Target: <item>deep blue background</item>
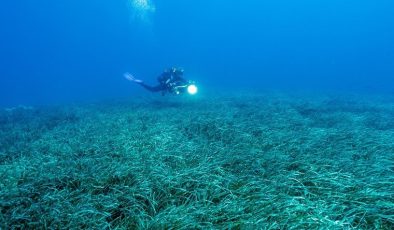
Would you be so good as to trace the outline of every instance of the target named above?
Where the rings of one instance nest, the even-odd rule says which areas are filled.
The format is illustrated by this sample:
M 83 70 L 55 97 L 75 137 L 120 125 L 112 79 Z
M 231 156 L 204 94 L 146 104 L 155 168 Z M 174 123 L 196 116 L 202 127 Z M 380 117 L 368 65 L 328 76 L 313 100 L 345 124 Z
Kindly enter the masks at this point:
M 23 0 L 2 0 L 0 6 L 0 106 L 12 106 L 20 104 L 43 104 L 124 97 L 147 93 L 123 79 L 122 73 L 128 71 L 153 84 L 157 75 L 166 67 L 175 65 L 184 67 L 188 76 L 198 81 L 206 93 L 221 89 L 243 89 L 260 90 L 275 89 L 359 91 L 364 92 L 394 92 L 394 0 L 304 0 L 300 1 L 286 0 L 248 0 L 236 1 L 214 0 L 152 0 L 156 8 L 148 23 L 131 19 L 131 12 L 126 0 L 111 1 L 105 0 Z

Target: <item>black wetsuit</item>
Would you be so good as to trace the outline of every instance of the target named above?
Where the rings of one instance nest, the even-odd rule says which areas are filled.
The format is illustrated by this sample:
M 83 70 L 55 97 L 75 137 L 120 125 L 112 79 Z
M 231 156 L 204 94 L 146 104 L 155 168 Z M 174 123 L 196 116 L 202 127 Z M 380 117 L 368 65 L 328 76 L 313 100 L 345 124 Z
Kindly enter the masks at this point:
M 172 71 L 165 71 L 159 76 L 157 80 L 158 80 L 159 84 L 155 86 L 146 85 L 145 83 L 139 83 L 141 86 L 148 90 L 152 92 L 160 92 L 160 91 L 164 94 L 168 92 L 169 93 L 176 93 L 178 87 L 182 86 L 186 86 L 189 82 L 182 77 L 182 72 Z

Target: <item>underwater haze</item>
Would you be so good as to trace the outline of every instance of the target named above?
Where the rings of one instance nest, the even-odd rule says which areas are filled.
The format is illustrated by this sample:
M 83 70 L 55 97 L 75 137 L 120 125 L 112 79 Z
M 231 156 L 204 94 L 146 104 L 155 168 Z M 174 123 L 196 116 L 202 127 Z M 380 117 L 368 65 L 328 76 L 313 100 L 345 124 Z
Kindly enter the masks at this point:
M 152 84 L 163 69 L 172 66 L 184 67 L 186 76 L 196 81 L 205 92 L 248 90 L 323 90 L 353 92 L 394 92 L 394 2 L 389 0 L 372 1 L 368 0 L 329 0 L 315 1 L 311 0 L 295 1 L 286 0 L 270 1 L 247 0 L 241 1 L 207 0 L 185 1 L 181 0 L 55 1 L 13 1 L 8 0 L 0 2 L 0 76 L 0 106 L 33 105 L 118 98 L 144 94 L 144 91 L 124 80 L 122 74 L 128 71 Z
M 235 1 L 211 0 L 1 0 L 0 8 L 0 229 L 365 229 L 394 230 L 394 0 L 249 0 Z M 172 66 L 184 68 L 184 80 L 179 69 L 161 74 L 163 70 Z

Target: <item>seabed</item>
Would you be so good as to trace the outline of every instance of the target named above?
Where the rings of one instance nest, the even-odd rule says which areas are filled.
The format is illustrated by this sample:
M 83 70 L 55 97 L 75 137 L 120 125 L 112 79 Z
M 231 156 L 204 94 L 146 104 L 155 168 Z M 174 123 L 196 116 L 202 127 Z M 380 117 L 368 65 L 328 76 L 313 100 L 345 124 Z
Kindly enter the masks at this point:
M 350 95 L 290 95 L 277 93 L 220 95 L 211 97 L 143 97 L 120 101 L 31 108 L 18 108 L 0 111 L 0 229 L 68 229 L 72 228 L 115 229 L 394 229 L 394 97 Z

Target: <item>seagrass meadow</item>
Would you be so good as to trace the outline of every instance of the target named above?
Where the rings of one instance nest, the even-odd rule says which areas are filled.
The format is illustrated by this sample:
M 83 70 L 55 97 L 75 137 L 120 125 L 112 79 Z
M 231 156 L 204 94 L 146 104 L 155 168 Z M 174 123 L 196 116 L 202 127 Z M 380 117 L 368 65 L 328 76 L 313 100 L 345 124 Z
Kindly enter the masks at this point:
M 143 97 L 117 101 L 1 110 L 0 115 L 0 229 L 179 229 L 394 229 L 394 96 L 336 95 L 331 94 L 307 95 L 274 93 L 258 94 L 240 94 L 189 97 Z

